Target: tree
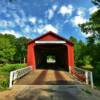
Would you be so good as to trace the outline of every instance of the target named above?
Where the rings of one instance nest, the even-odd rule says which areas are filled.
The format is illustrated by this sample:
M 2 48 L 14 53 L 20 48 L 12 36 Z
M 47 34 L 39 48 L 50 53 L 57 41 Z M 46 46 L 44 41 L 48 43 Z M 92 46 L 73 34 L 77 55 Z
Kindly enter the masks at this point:
M 12 61 L 13 61 L 14 57 L 13 59 L 15 53 L 15 49 L 11 44 L 9 40 L 9 39 L 6 38 L 2 36 L 0 36 L 0 63 L 8 63 Z
M 69 40 L 73 42 L 75 45 L 77 43 L 77 39 L 75 37 L 71 36 Z
M 93 3 L 99 7 L 100 7 L 100 0 L 92 0 Z
M 17 49 L 15 56 L 15 62 L 21 62 L 19 63 L 24 62 L 25 62 L 27 50 L 27 44 L 30 39 L 28 39 L 24 37 L 19 37 L 21 38 L 16 39 L 16 51 Z
M 78 66 L 82 66 L 83 64 L 83 58 L 85 55 L 85 50 L 86 52 L 85 47 L 86 47 L 84 43 L 80 40 L 81 41 L 77 41 L 77 39 L 76 38 L 71 36 L 70 39 L 74 44 L 74 52 L 75 58 L 74 56 L 75 60 L 75 65 Z
M 79 25 L 81 29 L 81 30 L 87 34 L 90 32 L 93 33 L 93 37 L 97 40 L 100 40 L 100 0 L 95 0 L 91 1 L 98 7 L 98 10 L 92 14 L 90 18 L 89 17 L 89 21 L 83 24 Z
M 28 39 L 24 37 L 17 38 L 13 35 L 9 34 L 2 35 L 4 34 L 0 34 L 0 63 L 16 63 L 25 62 L 26 55 L 27 49 L 27 44 L 30 39 Z

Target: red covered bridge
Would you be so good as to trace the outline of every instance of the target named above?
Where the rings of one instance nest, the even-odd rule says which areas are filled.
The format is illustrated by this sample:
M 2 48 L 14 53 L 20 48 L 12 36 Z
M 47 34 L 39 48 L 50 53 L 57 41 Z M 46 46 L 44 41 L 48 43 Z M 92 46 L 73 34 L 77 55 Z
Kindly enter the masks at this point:
M 28 65 L 32 65 L 32 68 L 35 69 L 51 69 L 60 70 L 64 70 L 68 71 L 70 67 L 74 67 L 74 47 L 73 49 L 74 44 L 70 41 L 50 31 L 43 35 L 33 40 L 28 43 L 27 56 L 27 63 Z
M 16 84 L 21 84 L 26 85 L 31 84 L 44 84 L 53 85 L 51 84 L 59 85 L 59 84 L 63 85 L 80 84 L 80 82 L 74 79 L 76 79 L 76 78 L 84 82 L 85 80 L 87 85 L 90 81 L 93 88 L 93 81 L 92 72 L 88 71 L 78 68 L 74 67 L 74 47 L 73 49 L 74 44 L 70 41 L 50 31 L 50 32 L 47 33 L 33 40 L 28 43 L 27 56 L 27 64 L 32 67 L 33 70 L 31 70 L 31 68 L 27 67 L 23 69 L 18 70 L 11 73 L 10 87 L 12 86 L 12 82 L 14 78 L 14 81 L 16 76 L 18 76 L 17 80 L 19 77 L 22 77 L 19 81 L 18 79 Z M 65 72 L 68 71 L 69 71 L 70 68 L 71 73 L 72 74 Z M 71 74 L 76 75 L 75 76 L 77 77 L 73 77 Z M 27 73 L 30 73 L 24 76 L 23 78 L 22 76 L 26 74 Z M 47 70 L 49 69 L 54 69 L 52 70 Z M 40 69 L 38 70 L 34 70 L 35 69 Z M 61 71 L 62 70 L 64 71 Z

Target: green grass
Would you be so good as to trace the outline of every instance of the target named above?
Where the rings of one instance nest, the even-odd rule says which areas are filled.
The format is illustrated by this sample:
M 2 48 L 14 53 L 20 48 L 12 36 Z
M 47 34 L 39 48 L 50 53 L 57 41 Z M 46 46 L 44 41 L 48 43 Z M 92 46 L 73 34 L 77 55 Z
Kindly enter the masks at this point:
M 0 90 L 4 90 L 8 88 L 9 82 L 9 76 L 11 71 L 22 68 L 26 67 L 26 64 L 0 64 Z
M 96 80 L 95 79 L 94 84 L 94 85 L 97 87 L 95 88 L 100 90 L 100 80 Z
M 83 91 L 90 95 L 92 94 L 90 90 L 86 89 L 82 89 Z

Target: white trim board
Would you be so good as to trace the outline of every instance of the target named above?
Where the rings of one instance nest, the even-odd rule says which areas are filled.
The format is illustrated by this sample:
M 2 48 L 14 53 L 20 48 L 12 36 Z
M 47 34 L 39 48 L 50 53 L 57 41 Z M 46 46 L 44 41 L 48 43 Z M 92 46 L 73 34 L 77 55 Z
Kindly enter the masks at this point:
M 65 44 L 67 42 L 65 41 L 35 41 L 36 44 Z

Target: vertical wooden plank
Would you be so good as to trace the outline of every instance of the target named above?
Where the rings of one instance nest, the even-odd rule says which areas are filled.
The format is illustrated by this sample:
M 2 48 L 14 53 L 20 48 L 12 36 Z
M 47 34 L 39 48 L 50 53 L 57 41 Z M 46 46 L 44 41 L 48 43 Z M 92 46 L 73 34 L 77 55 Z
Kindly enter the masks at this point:
M 69 71 L 73 69 L 74 65 L 74 49 L 72 45 L 67 43 L 66 46 L 67 44 L 67 52 L 68 56 L 67 54 L 68 60 Z
M 33 47 L 35 47 L 35 43 L 32 43 L 28 45 L 27 56 L 27 62 L 28 66 L 32 66 L 33 69 L 37 68 L 36 67 L 35 52 L 35 48 Z

